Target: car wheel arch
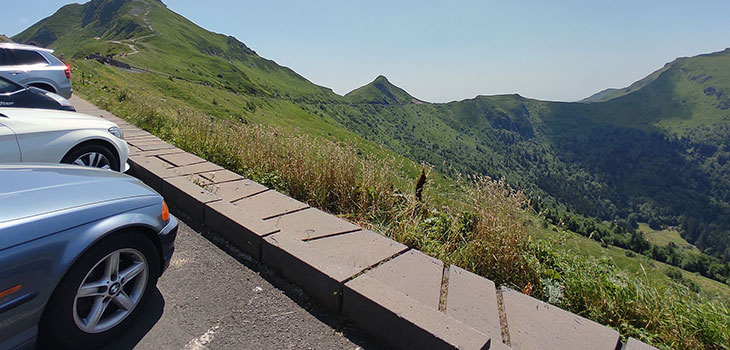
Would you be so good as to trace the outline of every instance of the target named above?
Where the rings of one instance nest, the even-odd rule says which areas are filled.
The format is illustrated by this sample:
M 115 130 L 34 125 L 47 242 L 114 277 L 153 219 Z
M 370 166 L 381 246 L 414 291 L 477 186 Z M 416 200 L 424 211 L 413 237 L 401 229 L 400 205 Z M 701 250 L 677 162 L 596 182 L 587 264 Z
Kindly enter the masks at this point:
M 164 258 L 162 250 L 162 245 L 158 236 L 157 232 L 151 227 L 145 225 L 139 224 L 135 224 L 128 226 L 122 227 L 111 232 L 105 235 L 104 237 L 111 235 L 130 233 L 139 233 L 143 235 L 149 239 L 153 244 L 160 260 L 161 264 L 160 271 L 164 271 Z
M 79 258 L 101 241 L 113 235 L 120 235 L 134 233 L 139 233 L 148 238 L 152 242 L 155 247 L 159 257 L 163 260 L 162 250 L 162 246 L 155 230 L 150 226 L 141 223 L 129 224 L 131 225 L 116 228 L 102 234 L 98 234 L 92 242 L 84 247 L 81 251 L 77 253 L 75 258 L 66 265 L 65 270 L 62 276 L 67 272 L 70 267 L 74 265 Z
M 54 93 L 56 93 L 57 89 L 52 85 L 47 83 L 39 82 L 33 82 L 26 84 L 29 86 L 35 87 L 40 89 Z
M 120 162 L 120 152 L 117 148 L 113 143 L 103 139 L 97 138 L 93 138 L 80 141 L 65 153 L 59 161 L 60 162 L 70 154 L 71 154 L 80 148 L 91 145 L 96 145 L 104 147 L 110 150 L 113 154 L 115 158 L 114 160 L 119 164 Z
M 123 213 L 84 225 L 83 228 L 79 227 L 80 231 L 72 229 L 66 233 L 77 235 L 86 235 L 81 241 L 85 240 L 89 243 L 78 245 L 64 245 L 63 252 L 59 254 L 61 263 L 56 266 L 54 274 L 61 277 L 53 283 L 53 289 L 55 289 L 62 278 L 67 274 L 69 269 L 85 254 L 93 247 L 106 238 L 115 235 L 120 235 L 134 232 L 142 234 L 150 240 L 155 247 L 159 257 L 162 257 L 162 250 L 161 243 L 154 228 L 154 219 L 145 215 L 141 219 L 138 214 L 128 213 Z M 118 222 L 132 219 L 131 215 L 135 216 L 137 222 L 126 225 L 119 226 Z

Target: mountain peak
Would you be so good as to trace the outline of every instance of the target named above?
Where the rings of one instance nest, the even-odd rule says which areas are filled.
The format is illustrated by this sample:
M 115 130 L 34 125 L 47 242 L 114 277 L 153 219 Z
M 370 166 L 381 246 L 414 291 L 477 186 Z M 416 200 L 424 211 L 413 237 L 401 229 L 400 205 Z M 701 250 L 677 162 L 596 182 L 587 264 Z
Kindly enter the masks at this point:
M 398 105 L 416 103 L 421 103 L 423 102 L 415 98 L 403 89 L 393 84 L 383 75 L 378 75 L 372 82 L 354 90 L 345 95 L 348 100 L 353 103 L 379 104 L 386 105 Z
M 378 75 L 373 82 L 376 83 L 388 83 L 390 84 L 389 80 L 383 75 Z
M 12 38 L 16 42 L 26 43 L 33 42 L 45 47 L 53 46 L 60 47 L 76 47 L 79 43 L 79 38 L 99 38 L 95 40 L 121 40 L 128 39 L 138 36 L 146 36 L 155 34 L 147 17 L 151 10 L 157 7 L 167 7 L 159 0 L 92 0 L 82 4 L 73 3 L 63 6 L 53 15 L 38 22 Z M 73 36 L 65 34 L 73 32 Z

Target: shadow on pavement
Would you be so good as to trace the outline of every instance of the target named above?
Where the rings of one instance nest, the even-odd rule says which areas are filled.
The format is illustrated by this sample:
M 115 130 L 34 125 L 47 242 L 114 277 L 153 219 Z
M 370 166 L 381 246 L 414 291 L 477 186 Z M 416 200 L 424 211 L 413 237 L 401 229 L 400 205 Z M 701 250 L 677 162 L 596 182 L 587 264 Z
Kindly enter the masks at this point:
M 160 319 L 163 313 L 165 301 L 159 289 L 155 288 L 150 297 L 142 312 L 128 330 L 124 332 L 114 341 L 103 348 L 107 350 L 127 350 L 132 349 L 138 344 Z

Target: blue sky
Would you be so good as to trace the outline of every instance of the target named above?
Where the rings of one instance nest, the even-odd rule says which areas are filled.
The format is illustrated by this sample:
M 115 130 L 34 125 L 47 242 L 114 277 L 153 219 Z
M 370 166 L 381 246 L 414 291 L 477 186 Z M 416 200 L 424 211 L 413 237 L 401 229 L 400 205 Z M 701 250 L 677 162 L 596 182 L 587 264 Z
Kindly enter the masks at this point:
M 608 87 L 623 87 L 647 75 L 675 58 L 722 50 L 730 45 L 730 1 L 619 0 L 609 1 L 496 1 L 489 0 L 417 1 L 335 1 L 163 0 L 169 8 L 209 30 L 235 36 L 261 55 L 293 69 L 315 83 L 332 88 L 335 92 L 343 94 L 374 79 L 381 73 L 416 97 L 433 102 L 443 102 L 491 94 L 516 93 L 533 98 L 570 101 L 580 99 Z M 69 0 L 5 1 L 0 18 L 0 33 L 15 34 L 53 12 Z

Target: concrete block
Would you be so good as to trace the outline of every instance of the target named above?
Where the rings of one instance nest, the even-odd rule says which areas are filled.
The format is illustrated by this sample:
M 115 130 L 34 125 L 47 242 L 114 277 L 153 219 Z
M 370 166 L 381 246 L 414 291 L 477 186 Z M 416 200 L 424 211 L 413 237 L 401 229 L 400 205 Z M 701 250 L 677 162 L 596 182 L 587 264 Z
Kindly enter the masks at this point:
M 132 156 L 137 155 L 141 152 L 142 152 L 140 149 L 132 145 L 128 144 L 128 149 L 129 151 L 128 156 Z
M 307 240 L 314 239 L 326 236 L 359 230 L 359 227 L 347 221 L 314 208 L 310 208 L 299 211 L 267 220 L 286 233 L 292 235 L 298 239 L 303 240 Z
M 325 266 L 331 263 L 306 247 L 306 243 L 289 236 L 277 234 L 266 236 L 263 240 L 261 258 L 263 263 L 276 271 L 288 280 L 299 286 L 311 297 L 331 313 L 339 313 L 341 306 L 341 282 L 321 270 Z
M 216 184 L 212 186 L 212 191 L 225 200 L 232 202 L 261 193 L 268 190 L 268 188 L 262 185 L 247 179 L 243 179 L 238 181 L 232 181 Z
M 435 310 L 439 308 L 441 288 L 443 273 L 443 264 L 440 260 L 430 257 L 419 251 L 415 250 L 409 250 L 409 251 L 389 261 L 366 273 L 366 275 L 387 285 L 391 288 Z
M 394 255 L 404 251 L 407 247 L 371 231 L 359 231 L 308 241 L 303 241 L 290 233 L 282 231 L 264 238 L 262 252 L 262 261 L 288 279 L 298 285 L 307 293 L 333 313 L 338 313 L 341 308 L 342 283 L 372 266 Z
M 227 170 L 220 170 L 216 171 L 201 173 L 200 175 L 205 178 L 215 183 L 221 183 L 238 180 L 244 179 L 242 176 L 231 171 Z
M 153 136 L 155 136 L 150 133 L 141 129 L 133 129 L 124 131 L 123 130 L 125 139 L 131 139 L 139 137 Z
M 205 212 L 206 204 L 220 200 L 221 199 L 197 185 L 189 181 L 186 177 L 178 176 L 179 177 L 164 178 L 162 181 L 162 191 L 161 193 L 166 200 L 178 207 L 188 214 L 191 218 L 199 223 L 205 223 Z
M 493 344 L 501 341 L 501 330 L 495 284 L 489 280 L 453 265 L 449 269 L 448 287 L 446 305 L 446 311 L 447 315 L 493 338 Z
M 162 140 L 157 137 L 151 134 L 140 129 L 135 129 L 137 130 L 132 130 L 130 131 L 134 134 L 132 136 L 124 135 L 124 139 L 128 142 L 132 141 L 133 140 L 137 141 L 158 140 Z
M 192 154 L 188 153 L 181 153 L 177 154 L 169 154 L 157 156 L 160 158 L 176 167 L 179 167 L 192 164 L 201 163 L 205 162 L 205 160 Z
M 160 139 L 155 136 L 149 135 L 151 136 L 141 136 L 133 138 L 125 138 L 126 142 L 131 145 L 137 146 L 153 144 L 158 143 L 163 143 L 164 141 Z
M 145 183 L 156 191 L 160 193 L 162 192 L 162 179 L 177 176 L 177 175 L 165 167 L 168 164 L 159 159 L 139 156 L 131 156 L 127 159 L 130 166 L 130 173 Z
M 186 152 L 178 148 L 167 148 L 165 149 L 156 150 L 150 151 L 142 151 L 137 154 L 138 155 L 144 157 L 152 157 L 162 155 L 184 153 Z M 169 165 L 166 167 L 170 167 L 169 163 L 164 162 Z
M 322 258 L 327 258 L 333 264 L 326 267 L 325 271 L 339 281 L 342 282 L 363 271 L 395 255 L 407 251 L 408 247 L 373 231 L 364 230 L 302 242 L 302 244 Z M 282 231 L 280 235 L 289 234 Z
M 513 290 L 503 287 L 502 289 L 503 303 L 510 335 L 511 347 L 516 350 L 541 349 L 582 350 L 588 348 L 596 350 L 616 350 L 619 342 L 619 332 L 587 319 L 561 309 Z
M 623 350 L 658 350 L 656 347 L 649 345 L 638 340 L 634 338 L 629 338 L 625 345 L 624 344 Z
M 124 120 L 114 116 L 111 114 L 105 111 L 103 111 L 100 115 L 101 117 L 112 121 L 116 123 L 121 129 L 132 130 L 137 129 L 137 127 L 129 123 Z
M 143 151 L 153 151 L 167 149 L 172 149 L 176 147 L 168 143 L 161 141 L 158 142 L 154 142 L 142 144 L 136 144 L 134 145 Z
M 271 218 L 307 208 L 308 205 L 300 202 L 273 190 L 269 190 L 250 197 L 234 202 L 235 205 L 240 207 L 257 217 L 265 220 Z
M 209 162 L 200 163 L 194 164 L 173 168 L 174 172 L 180 175 L 190 175 L 213 170 L 219 170 L 223 169 L 223 168 L 213 163 Z
M 278 232 L 280 230 L 272 225 L 250 215 L 239 208 L 225 201 L 216 201 L 206 204 L 205 213 L 205 224 L 214 231 L 217 232 L 239 249 L 257 260 L 261 261 L 261 249 L 262 237 L 268 235 Z
M 129 123 L 124 120 L 111 115 L 107 116 L 102 116 L 102 118 L 104 118 L 110 121 L 115 123 L 123 132 L 128 131 L 132 131 L 138 129 L 137 127 Z
M 489 349 L 492 342 L 488 336 L 449 317 L 445 314 L 399 292 L 389 284 L 364 274 L 346 283 L 343 292 L 343 314 L 352 322 L 389 346 L 400 349 Z

